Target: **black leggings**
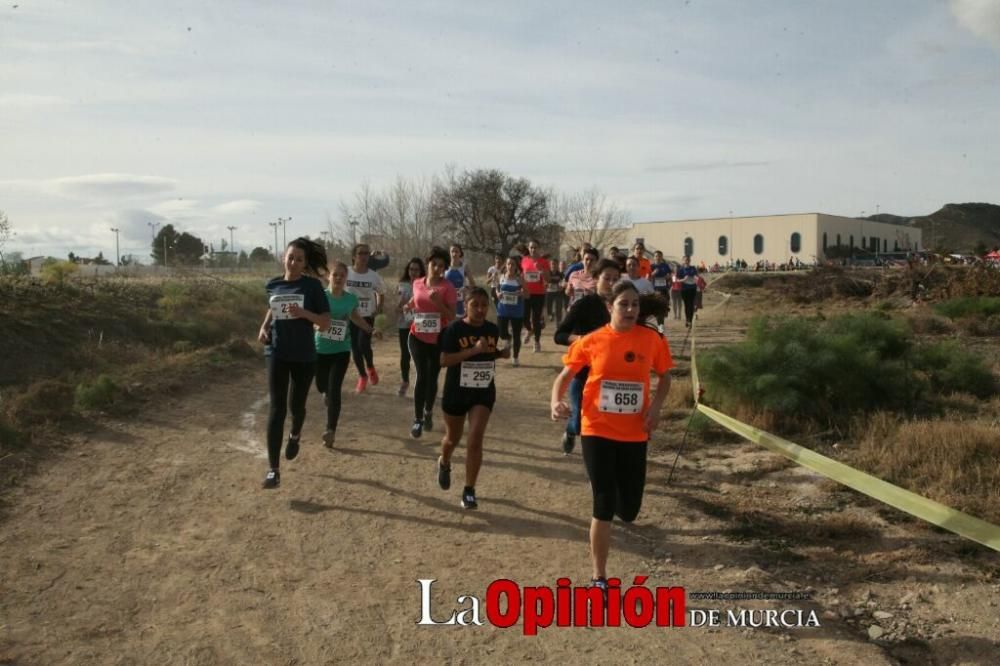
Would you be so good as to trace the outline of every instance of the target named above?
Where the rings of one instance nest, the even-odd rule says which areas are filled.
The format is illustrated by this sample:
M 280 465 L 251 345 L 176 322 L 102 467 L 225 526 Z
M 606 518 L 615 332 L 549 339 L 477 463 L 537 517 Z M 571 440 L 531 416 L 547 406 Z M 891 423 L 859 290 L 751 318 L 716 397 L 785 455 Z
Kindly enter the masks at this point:
M 326 429 L 336 433 L 341 407 L 341 390 L 350 360 L 351 352 L 345 351 L 332 354 L 317 354 L 316 386 L 320 393 L 325 394 L 327 405 L 327 418 Z
M 289 406 L 289 387 L 291 390 L 291 404 L 292 422 L 291 433 L 300 434 L 306 415 L 306 403 L 310 386 L 316 369 L 316 362 L 294 362 L 281 360 L 269 355 L 267 359 L 270 405 L 267 429 L 267 443 L 269 463 L 271 468 L 275 469 L 279 467 L 280 456 L 283 439 L 284 424 Z
M 422 420 L 424 412 L 432 412 L 438 389 L 438 377 L 440 370 L 440 351 L 437 343 L 429 343 L 422 341 L 412 334 L 409 338 L 409 350 L 413 359 L 416 375 L 416 382 L 414 390 L 414 411 L 416 420 Z
M 545 306 L 546 298 L 545 294 L 530 295 L 527 303 L 530 313 L 530 319 L 527 327 L 532 331 L 535 342 L 540 342 L 541 334 L 544 327 L 544 319 L 543 314 Z
M 353 359 L 360 376 L 366 377 L 366 362 L 369 369 L 374 368 L 373 353 L 371 342 L 372 338 L 370 334 L 364 332 L 352 322 L 349 323 L 351 342 L 351 350 Z M 374 326 L 374 317 L 364 317 L 364 319 L 370 326 Z
M 409 384 L 411 358 L 408 343 L 410 335 L 410 329 L 406 327 L 398 329 L 400 356 L 400 365 L 401 379 L 402 383 Z
M 681 289 L 681 295 L 683 302 L 686 321 L 690 324 L 693 318 L 695 310 L 695 302 L 697 294 L 697 289 Z
M 521 334 L 523 322 L 523 318 L 511 318 L 498 316 L 497 321 L 499 328 L 499 335 L 501 340 L 506 340 L 511 339 L 511 332 L 509 328 L 513 330 L 513 357 L 518 358 L 522 343 L 521 338 Z
M 562 320 L 565 300 L 565 294 L 561 291 L 556 292 L 546 292 L 546 314 L 553 319 L 557 325 Z
M 611 521 L 616 514 L 623 522 L 633 522 L 640 511 L 646 475 L 647 443 L 618 442 L 604 438 L 584 435 L 582 439 L 582 454 L 593 492 L 593 518 L 604 521 Z

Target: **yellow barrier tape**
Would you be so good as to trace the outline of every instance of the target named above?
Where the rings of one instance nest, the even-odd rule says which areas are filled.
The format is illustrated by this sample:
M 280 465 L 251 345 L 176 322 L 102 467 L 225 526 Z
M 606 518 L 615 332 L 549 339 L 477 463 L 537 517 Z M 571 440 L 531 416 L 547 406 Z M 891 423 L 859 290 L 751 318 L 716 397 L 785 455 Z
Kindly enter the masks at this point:
M 751 426 L 699 402 L 700 385 L 698 379 L 692 326 L 691 375 L 696 410 L 731 431 L 776 453 L 783 455 L 798 464 L 859 492 L 923 520 L 1000 552 L 1000 527 L 899 487 L 815 452 L 802 446 Z

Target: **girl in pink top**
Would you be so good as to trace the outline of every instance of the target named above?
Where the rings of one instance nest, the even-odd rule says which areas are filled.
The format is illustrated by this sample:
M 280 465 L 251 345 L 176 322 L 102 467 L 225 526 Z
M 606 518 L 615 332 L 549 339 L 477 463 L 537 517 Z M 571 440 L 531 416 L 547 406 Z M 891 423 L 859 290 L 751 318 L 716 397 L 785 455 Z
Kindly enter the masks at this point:
M 457 293 L 454 286 L 443 277 L 449 261 L 449 255 L 443 248 L 434 247 L 427 258 L 427 276 L 412 281 L 413 297 L 404 307 L 414 315 L 408 345 L 414 364 L 416 375 L 414 394 L 415 419 L 411 429 L 411 437 L 420 439 L 423 430 L 432 430 L 432 413 L 437 391 L 438 377 L 440 369 L 440 351 L 437 346 L 440 332 L 456 315 Z

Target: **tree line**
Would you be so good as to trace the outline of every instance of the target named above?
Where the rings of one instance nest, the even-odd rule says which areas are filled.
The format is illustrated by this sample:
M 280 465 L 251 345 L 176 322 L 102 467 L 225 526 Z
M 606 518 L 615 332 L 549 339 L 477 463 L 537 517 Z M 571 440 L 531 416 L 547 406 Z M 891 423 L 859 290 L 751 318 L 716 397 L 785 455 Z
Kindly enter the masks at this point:
M 505 254 L 535 238 L 547 249 L 555 251 L 562 245 L 577 247 L 586 241 L 599 248 L 625 243 L 631 220 L 628 213 L 595 188 L 569 195 L 536 185 L 526 178 L 516 177 L 497 169 L 459 170 L 447 166 L 443 174 L 430 179 L 409 180 L 399 176 L 392 184 L 377 190 L 365 181 L 350 200 L 341 203 L 339 221 L 327 215 L 327 229 L 323 234 L 331 250 L 345 252 L 356 242 L 364 240 L 399 256 L 422 256 L 431 245 L 458 242 L 468 251 Z

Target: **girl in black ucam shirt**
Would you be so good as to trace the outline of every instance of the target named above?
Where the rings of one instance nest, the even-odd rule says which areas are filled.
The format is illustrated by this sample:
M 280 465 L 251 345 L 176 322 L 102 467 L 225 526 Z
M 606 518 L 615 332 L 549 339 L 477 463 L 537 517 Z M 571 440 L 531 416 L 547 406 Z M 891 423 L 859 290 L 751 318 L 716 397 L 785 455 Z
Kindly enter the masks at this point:
M 314 325 L 325 332 L 330 326 L 329 306 L 322 283 L 316 276 L 327 273 L 327 259 L 323 246 L 304 238 L 297 238 L 287 245 L 283 260 L 284 274 L 268 281 L 266 288 L 270 306 L 258 335 L 259 340 L 264 343 L 267 362 L 270 402 L 267 430 L 269 468 L 262 486 L 267 489 L 277 488 L 280 483 L 279 465 L 285 420 L 290 403 L 292 422 L 285 453 L 287 459 L 292 460 L 298 455 L 300 436 L 306 413 L 305 408 L 310 386 L 315 373 L 316 357 L 314 338 Z
M 464 509 L 477 509 L 475 486 L 482 461 L 482 443 L 496 396 L 494 380 L 496 358 L 510 358 L 510 349 L 497 350 L 499 330 L 495 323 L 485 320 L 489 305 L 489 296 L 483 288 L 472 288 L 466 299 L 466 312 L 464 318 L 454 321 L 442 332 L 440 341 L 441 363 L 447 370 L 441 405 L 446 429 L 442 442 L 442 451 L 438 463 L 438 483 L 442 490 L 450 489 L 451 456 L 462 437 L 466 416 L 469 422 L 466 461 L 466 482 L 463 490 L 461 504 Z

